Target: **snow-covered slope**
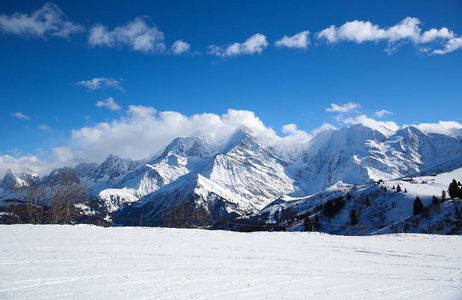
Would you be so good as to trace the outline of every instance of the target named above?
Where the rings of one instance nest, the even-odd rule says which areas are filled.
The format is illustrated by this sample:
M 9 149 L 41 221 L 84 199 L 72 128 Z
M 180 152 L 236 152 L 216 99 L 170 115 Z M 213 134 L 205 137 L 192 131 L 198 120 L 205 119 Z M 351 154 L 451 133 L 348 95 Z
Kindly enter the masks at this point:
M 381 182 L 362 185 L 354 185 L 338 183 L 321 192 L 305 197 L 292 197 L 284 196 L 250 217 L 268 224 L 270 229 L 274 224 L 274 230 L 280 229 L 297 231 L 311 229 L 311 222 L 316 214 L 320 223 L 315 230 L 335 234 L 367 235 L 380 233 L 421 232 L 443 234 L 462 234 L 462 204 L 460 199 L 450 199 L 446 192 L 451 181 L 462 181 L 462 167 L 449 172 L 425 176 L 379 181 Z M 340 197 L 343 199 L 343 206 L 333 216 L 326 213 L 326 203 Z M 413 210 L 416 197 L 420 198 L 424 207 L 422 212 L 415 216 Z M 248 230 L 245 226 L 229 226 L 225 224 L 217 227 L 217 229 Z M 357 226 L 351 226 L 351 215 L 353 210 L 357 216 Z M 230 222 L 242 224 L 245 218 L 239 218 Z M 443 190 L 446 195 L 444 199 L 442 198 Z
M 401 234 L 366 237 L 333 236 L 319 233 L 257 233 L 245 234 L 233 232 L 188 229 L 116 227 L 110 228 L 88 226 L 2 225 L 0 229 L 0 299 L 253 299 L 430 299 L 449 300 L 462 299 L 462 236 L 452 236 Z

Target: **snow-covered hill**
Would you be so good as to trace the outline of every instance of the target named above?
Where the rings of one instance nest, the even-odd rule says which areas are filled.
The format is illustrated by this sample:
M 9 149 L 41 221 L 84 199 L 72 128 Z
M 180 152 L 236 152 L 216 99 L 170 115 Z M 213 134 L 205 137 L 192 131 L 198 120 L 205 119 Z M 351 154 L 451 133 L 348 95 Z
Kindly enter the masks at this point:
M 201 210 L 214 219 L 225 219 L 254 214 L 282 199 L 312 199 L 318 193 L 333 193 L 337 186 L 365 186 L 363 196 L 358 193 L 353 197 L 362 197 L 367 193 L 375 194 L 380 187 L 371 183 L 380 180 L 388 181 L 415 175 L 448 172 L 462 166 L 462 137 L 422 131 L 413 125 L 394 132 L 387 130 L 375 130 L 362 125 L 354 125 L 338 130 L 327 130 L 305 143 L 301 143 L 286 149 L 274 148 L 272 143 L 245 127 L 232 134 L 225 143 L 210 137 L 179 137 L 172 141 L 159 156 L 141 161 L 134 161 L 111 155 L 100 165 L 90 164 L 80 164 L 69 172 L 69 168 L 56 170 L 42 179 L 46 183 L 66 170 L 90 188 L 92 200 L 82 206 L 85 211 L 103 215 L 132 216 L 161 217 L 167 215 L 177 207 L 186 203 L 190 210 Z M 8 171 L 1 183 L 1 198 L 11 197 L 13 188 L 27 184 L 28 179 Z
M 249 223 L 249 220 L 258 220 L 260 224 L 266 224 L 267 230 L 312 231 L 311 227 L 315 214 L 317 218 L 314 231 L 327 232 L 332 234 L 363 235 L 404 232 L 446 234 L 462 234 L 462 199 L 451 199 L 447 194 L 444 200 L 441 193 L 447 190 L 450 182 L 456 178 L 462 178 L 462 167 L 451 172 L 418 177 L 384 180 L 379 183 L 356 185 L 338 183 L 321 192 L 305 197 L 291 197 L 285 196 L 272 203 L 262 210 L 249 216 L 241 217 L 231 220 L 231 223 L 244 224 Z M 341 209 L 332 215 L 326 214 L 326 203 L 342 197 L 343 205 Z M 256 230 L 245 225 L 239 226 L 218 223 L 214 226 L 218 229 L 245 230 Z M 416 197 L 420 198 L 424 206 L 423 212 L 414 216 L 413 208 Z M 351 217 L 353 210 L 357 216 L 357 223 L 352 226 Z

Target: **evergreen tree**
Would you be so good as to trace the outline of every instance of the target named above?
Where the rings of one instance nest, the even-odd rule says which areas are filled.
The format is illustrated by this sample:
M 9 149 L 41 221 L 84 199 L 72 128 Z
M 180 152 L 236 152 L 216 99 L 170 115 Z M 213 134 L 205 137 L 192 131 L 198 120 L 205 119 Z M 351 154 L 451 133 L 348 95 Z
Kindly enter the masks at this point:
M 350 217 L 351 225 L 357 225 L 359 220 L 358 221 L 358 217 L 355 210 L 353 209 L 351 212 Z
M 345 205 L 345 199 L 344 201 L 343 197 L 338 197 L 334 199 L 327 201 L 324 205 L 323 212 L 325 216 L 329 218 L 333 218 Z
M 404 193 L 407 193 L 407 189 L 405 187 Z
M 275 212 L 274 217 L 274 218 L 276 222 L 276 224 L 279 224 L 280 222 L 280 215 L 281 215 L 279 210 Z
M 446 199 L 446 192 L 444 189 L 442 192 L 442 200 L 443 204 Z
M 459 193 L 459 187 L 456 180 L 454 178 L 453 180 L 449 185 L 448 191 L 449 195 L 450 198 L 454 198 L 458 197 Z
M 305 231 L 312 231 L 312 222 L 308 216 L 305 220 Z
M 351 198 L 351 194 L 348 192 L 346 196 L 347 200 L 350 200 Z
M 366 197 L 365 202 L 366 206 L 369 207 L 370 205 L 370 201 L 368 197 Z
M 314 226 L 315 230 L 319 230 L 321 226 L 321 224 L 319 222 L 319 218 L 317 214 L 316 214 L 314 218 Z
M 331 218 L 335 216 L 335 210 L 334 201 L 332 200 L 328 200 L 324 205 L 324 209 L 323 212 L 326 217 Z
M 396 188 L 397 192 L 401 192 L 402 190 L 399 184 L 397 186 L 397 190 Z
M 420 198 L 420 197 L 417 196 L 414 202 L 413 207 L 413 213 L 414 215 L 418 215 L 422 212 L 424 207 L 422 202 Z
M 440 199 L 439 199 L 435 196 L 433 196 L 432 201 L 433 209 L 438 212 L 442 211 L 441 210 L 441 204 Z
M 387 187 L 385 185 L 384 189 L 385 193 L 387 191 Z

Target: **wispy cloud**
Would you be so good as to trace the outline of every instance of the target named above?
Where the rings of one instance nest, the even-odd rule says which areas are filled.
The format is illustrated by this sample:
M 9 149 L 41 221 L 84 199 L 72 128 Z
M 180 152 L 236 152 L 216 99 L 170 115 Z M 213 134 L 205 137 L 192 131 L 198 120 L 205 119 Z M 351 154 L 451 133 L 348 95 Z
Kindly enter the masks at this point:
M 66 16 L 60 8 L 55 3 L 46 3 L 43 7 L 29 14 L 17 12 L 9 16 L 4 14 L 0 15 L 0 28 L 3 32 L 25 37 L 38 37 L 46 40 L 48 36 L 67 37 L 71 34 L 83 31 L 84 29 L 80 24 L 68 21 Z
M 11 117 L 12 116 L 19 119 L 24 120 L 28 120 L 30 119 L 29 116 L 25 115 L 20 112 L 14 112 L 16 113 L 11 113 Z
M 112 111 L 120 110 L 121 108 L 114 100 L 112 97 L 110 97 L 102 101 L 98 101 L 96 104 L 97 107 L 105 107 L 111 110 Z
M 344 105 L 339 105 L 332 103 L 329 108 L 326 108 L 325 111 L 328 112 L 336 112 L 345 113 L 353 111 L 361 107 L 362 106 L 358 103 L 348 102 L 350 103 L 342 104 Z
M 388 114 L 393 115 L 393 112 L 385 110 L 379 110 L 381 111 L 377 111 L 374 113 L 374 117 L 378 118 L 382 118 L 384 115 Z
M 305 31 L 298 33 L 291 37 L 285 36 L 281 39 L 275 42 L 275 46 L 277 47 L 298 48 L 303 49 L 307 49 L 307 48 L 310 43 L 310 39 L 309 37 L 310 31 Z
M 46 125 L 42 124 L 44 125 L 39 125 L 38 128 L 43 131 L 50 130 L 50 127 L 47 125 Z
M 106 26 L 99 24 L 91 28 L 88 38 L 88 44 L 93 47 L 100 46 L 104 46 L 112 48 L 119 47 L 126 45 L 133 51 L 139 51 L 145 54 L 152 53 L 162 53 L 165 51 L 166 47 L 164 43 L 164 34 L 154 25 L 148 24 L 148 17 L 138 17 L 122 26 L 118 26 L 111 31 Z
M 228 57 L 240 55 L 244 54 L 248 54 L 252 55 L 256 53 L 262 53 L 263 49 L 268 46 L 268 43 L 265 35 L 257 33 L 250 37 L 243 43 L 239 43 L 237 42 L 229 45 L 223 46 L 219 46 L 211 45 L 207 48 L 209 48 L 208 54 L 213 55 L 219 57 Z
M 124 80 L 123 79 L 115 80 L 117 79 L 109 78 L 92 78 L 94 79 L 81 81 L 76 83 L 76 85 L 81 85 L 87 88 L 88 91 L 93 91 L 99 89 L 103 89 L 109 87 L 111 87 L 123 91 L 125 90 L 121 87 L 120 82 Z
M 421 22 L 418 18 L 408 17 L 397 24 L 387 28 L 382 28 L 368 21 L 361 21 L 357 20 L 346 23 L 339 27 L 333 25 L 317 33 L 316 37 L 321 40 L 325 40 L 329 43 L 333 44 L 343 41 L 348 41 L 360 44 L 366 42 L 377 42 L 384 41 L 389 44 L 386 50 L 389 54 L 397 49 L 401 43 L 412 42 L 419 50 L 433 54 L 443 54 L 458 49 L 462 47 L 462 41 L 451 31 L 444 27 L 437 29 L 433 28 L 427 31 L 422 32 Z M 440 49 L 430 50 L 436 46 L 444 46 L 444 49 Z

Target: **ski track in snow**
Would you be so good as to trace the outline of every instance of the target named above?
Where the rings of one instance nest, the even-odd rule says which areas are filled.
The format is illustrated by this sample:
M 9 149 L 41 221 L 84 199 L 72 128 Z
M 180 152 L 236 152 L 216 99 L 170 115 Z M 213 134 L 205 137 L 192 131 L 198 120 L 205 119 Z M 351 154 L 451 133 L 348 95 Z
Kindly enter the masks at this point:
M 245 233 L 188 229 L 142 228 L 138 227 L 104 228 L 91 226 L 13 225 L 2 225 L 0 229 L 0 299 L 248 299 L 462 299 L 462 236 L 448 236 L 405 234 L 362 237 L 334 236 L 325 234 L 301 232 Z

